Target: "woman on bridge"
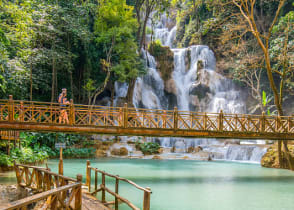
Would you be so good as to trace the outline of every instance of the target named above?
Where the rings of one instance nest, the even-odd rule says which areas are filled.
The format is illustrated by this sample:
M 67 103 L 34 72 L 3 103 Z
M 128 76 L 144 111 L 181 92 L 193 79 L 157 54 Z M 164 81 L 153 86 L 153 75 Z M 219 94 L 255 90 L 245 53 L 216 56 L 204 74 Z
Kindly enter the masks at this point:
M 61 93 L 58 98 L 58 102 L 59 102 L 61 108 L 60 113 L 59 119 L 59 123 L 64 123 L 69 124 L 68 115 L 66 109 L 66 105 L 70 104 L 71 103 L 67 100 L 66 95 L 67 97 L 67 89 L 65 88 L 63 88 Z

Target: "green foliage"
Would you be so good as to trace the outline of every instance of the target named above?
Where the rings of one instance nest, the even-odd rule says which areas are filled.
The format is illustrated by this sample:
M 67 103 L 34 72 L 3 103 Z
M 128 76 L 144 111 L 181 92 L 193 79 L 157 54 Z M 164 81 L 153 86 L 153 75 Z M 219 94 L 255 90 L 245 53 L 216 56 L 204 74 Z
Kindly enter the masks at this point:
M 95 156 L 95 149 L 91 148 L 68 148 L 63 151 L 63 156 L 66 158 L 90 158 Z
M 266 110 L 267 110 L 267 115 L 271 115 L 270 109 L 266 107 L 268 107 L 268 106 L 271 101 L 271 99 L 269 99 L 269 96 L 268 98 L 265 91 L 262 91 L 262 103 L 265 108 L 267 108 Z
M 17 163 L 23 163 L 25 164 L 30 163 L 34 163 L 41 162 L 47 159 L 49 156 L 47 152 L 48 151 L 43 150 L 43 148 L 35 148 L 33 149 L 29 147 L 24 147 L 20 149 L 18 148 L 13 148 L 10 153 L 10 155 L 7 155 L 1 152 L 0 153 L 0 165 L 3 166 L 12 166 L 14 161 Z
M 50 148 L 53 149 L 55 148 L 55 143 L 66 143 L 66 146 L 71 146 L 81 141 L 86 139 L 86 137 L 81 135 L 75 134 L 54 133 L 21 133 L 19 138 L 22 138 L 24 146 L 39 147 L 43 147 L 45 146 Z
M 108 1 L 101 1 L 97 13 L 97 17 L 95 23 L 95 32 L 96 36 L 95 40 L 99 48 L 102 49 L 104 55 L 105 55 L 104 59 L 108 61 L 111 65 L 111 71 L 113 71 L 115 77 L 118 81 L 123 82 L 128 81 L 133 78 L 137 77 L 141 67 L 141 61 L 137 52 L 138 51 L 137 46 L 134 35 L 136 30 L 137 24 L 136 20 L 133 16 L 133 7 L 127 5 L 125 1 L 117 0 L 110 0 Z
M 0 166 L 12 166 L 13 164 L 12 158 L 9 156 L 1 152 L 0 153 Z
M 158 40 L 152 41 L 154 42 L 149 43 L 148 49 L 154 57 L 158 57 L 164 54 L 165 52 L 165 51 L 160 40 L 156 39 Z
M 153 154 L 157 154 L 160 147 L 161 146 L 157 143 L 151 142 L 146 142 L 142 143 L 138 141 L 135 143 L 135 147 L 140 150 L 141 150 L 144 155 Z

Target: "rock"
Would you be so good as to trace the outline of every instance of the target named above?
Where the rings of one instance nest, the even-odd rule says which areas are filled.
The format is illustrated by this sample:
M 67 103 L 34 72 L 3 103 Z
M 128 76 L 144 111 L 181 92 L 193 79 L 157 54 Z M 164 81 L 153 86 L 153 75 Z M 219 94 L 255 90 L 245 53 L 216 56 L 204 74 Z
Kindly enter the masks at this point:
M 181 159 L 186 159 L 186 160 L 191 158 L 187 156 L 185 156 Z
M 163 148 L 159 148 L 158 151 L 159 155 L 160 154 L 164 152 L 164 149 Z
M 204 149 L 200 146 L 198 146 L 194 148 L 194 152 L 196 153 L 202 151 Z
M 197 95 L 199 100 L 200 100 L 206 97 L 209 92 L 210 94 L 210 90 L 209 86 L 206 85 L 201 83 L 194 83 L 191 87 L 189 91 L 189 95 Z
M 161 77 L 164 81 L 166 81 L 170 79 L 173 71 L 174 69 L 174 55 L 170 48 L 165 46 L 161 46 L 161 45 L 155 42 L 151 42 L 148 50 L 152 56 L 154 56 L 155 59 L 157 63 L 157 69 L 159 70 Z
M 128 155 L 128 149 L 124 147 L 122 147 L 119 149 L 120 153 L 121 156 L 125 156 Z
M 155 154 L 152 158 L 152 159 L 161 160 L 162 158 L 160 156 L 156 155 Z
M 96 150 L 95 155 L 96 158 L 102 157 L 106 157 L 107 156 L 107 152 L 103 150 Z
M 177 88 L 175 82 L 173 78 L 170 79 L 166 81 L 165 82 L 165 91 L 172 94 L 176 96 L 177 94 Z
M 193 153 L 194 151 L 194 146 L 193 148 L 192 146 L 188 148 L 187 152 L 189 153 Z
M 119 147 L 121 148 L 114 148 L 111 150 L 111 154 L 113 155 L 120 156 L 124 156 L 128 155 L 128 149 L 124 147 Z
M 279 162 L 278 151 L 277 144 L 274 145 L 268 148 L 267 152 L 264 155 L 261 160 L 261 166 L 269 168 L 282 168 L 289 169 L 288 161 L 287 161 L 286 157 L 282 158 L 284 163 L 286 163 L 286 165 L 282 167 L 280 166 Z M 293 154 L 294 150 L 294 146 L 292 145 L 288 145 L 288 148 L 292 157 L 291 159 L 293 160 L 294 159 Z

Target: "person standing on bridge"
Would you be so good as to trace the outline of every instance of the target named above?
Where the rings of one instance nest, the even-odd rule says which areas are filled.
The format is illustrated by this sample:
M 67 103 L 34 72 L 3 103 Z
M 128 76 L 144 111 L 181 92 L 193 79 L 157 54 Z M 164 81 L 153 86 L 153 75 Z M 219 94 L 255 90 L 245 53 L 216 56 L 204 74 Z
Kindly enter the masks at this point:
M 71 103 L 67 100 L 66 95 L 67 97 L 67 89 L 65 88 L 63 88 L 61 93 L 58 98 L 58 102 L 59 102 L 61 108 L 60 109 L 59 123 L 64 123 L 69 124 L 68 113 L 67 115 L 66 106 Z

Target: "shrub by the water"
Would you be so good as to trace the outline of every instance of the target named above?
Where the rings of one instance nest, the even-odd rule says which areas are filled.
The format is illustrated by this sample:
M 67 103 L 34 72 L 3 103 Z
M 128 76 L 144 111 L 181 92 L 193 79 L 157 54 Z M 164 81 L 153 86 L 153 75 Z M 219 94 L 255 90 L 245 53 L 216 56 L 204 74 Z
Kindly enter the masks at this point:
M 63 151 L 63 156 L 66 158 L 90 158 L 95 156 L 95 149 L 91 148 L 68 148 Z
M 143 142 L 145 143 L 136 142 L 136 148 L 140 150 L 141 150 L 144 155 L 149 154 L 157 154 L 160 147 L 161 146 L 157 143 L 153 142 Z

